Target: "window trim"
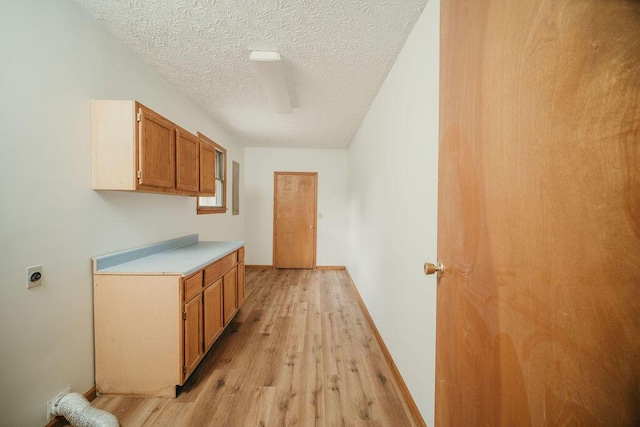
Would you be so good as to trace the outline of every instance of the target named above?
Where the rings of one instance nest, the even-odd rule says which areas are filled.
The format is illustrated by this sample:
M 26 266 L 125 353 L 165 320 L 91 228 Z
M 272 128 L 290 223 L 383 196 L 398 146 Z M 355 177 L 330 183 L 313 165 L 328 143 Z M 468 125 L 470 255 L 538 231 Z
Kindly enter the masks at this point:
M 199 202 L 200 200 L 200 196 L 196 197 L 196 211 L 198 215 L 203 214 L 211 214 L 226 213 L 227 209 L 227 165 L 228 161 L 226 149 L 202 133 L 198 132 L 198 138 L 212 146 L 213 146 L 216 151 L 222 153 L 224 157 L 224 169 L 222 179 L 223 194 L 222 200 L 223 202 L 221 207 L 208 207 L 200 206 Z

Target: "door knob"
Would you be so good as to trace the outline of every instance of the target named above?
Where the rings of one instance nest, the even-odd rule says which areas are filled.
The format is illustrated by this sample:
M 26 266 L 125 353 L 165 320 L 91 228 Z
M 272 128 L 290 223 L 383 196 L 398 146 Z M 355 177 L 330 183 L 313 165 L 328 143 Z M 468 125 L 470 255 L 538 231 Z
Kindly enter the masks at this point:
M 445 270 L 444 266 L 441 261 L 438 261 L 437 264 L 427 263 L 424 264 L 424 272 L 426 275 L 430 275 L 436 273 L 439 278 L 444 274 L 444 270 Z
M 309 228 L 312 229 L 313 229 L 313 225 L 309 225 Z

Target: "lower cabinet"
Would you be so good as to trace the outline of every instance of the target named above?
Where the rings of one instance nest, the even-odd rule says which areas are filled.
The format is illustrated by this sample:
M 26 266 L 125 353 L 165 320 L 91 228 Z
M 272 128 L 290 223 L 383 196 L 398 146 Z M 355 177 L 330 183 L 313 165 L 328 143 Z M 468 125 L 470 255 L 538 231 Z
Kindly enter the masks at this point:
M 237 252 L 238 259 L 237 274 L 237 292 L 238 306 L 241 306 L 244 301 L 245 297 L 245 276 L 244 247 L 241 247 Z
M 244 259 L 244 247 L 241 255 L 237 250 L 187 277 L 171 275 L 94 274 L 94 312 L 96 388 L 99 395 L 127 395 L 175 397 L 176 387 L 183 384 L 238 311 L 241 303 L 244 299 L 244 262 L 237 263 L 239 258 Z
M 244 300 L 245 292 L 245 265 L 244 261 L 238 264 L 237 271 L 237 286 L 238 304 L 240 307 Z
M 222 279 L 218 279 L 203 291 L 204 325 L 204 346 L 206 352 L 213 345 L 215 341 L 224 329 L 222 303 L 223 303 L 222 292 Z
M 204 354 L 202 342 L 203 333 L 202 322 L 202 306 L 200 294 L 185 304 L 183 317 L 184 323 L 184 355 L 183 380 L 187 378 L 190 373 L 195 369 L 203 357 Z
M 223 279 L 224 299 L 224 323 L 226 327 L 237 311 L 238 306 L 237 291 L 237 269 L 235 268 L 224 275 Z

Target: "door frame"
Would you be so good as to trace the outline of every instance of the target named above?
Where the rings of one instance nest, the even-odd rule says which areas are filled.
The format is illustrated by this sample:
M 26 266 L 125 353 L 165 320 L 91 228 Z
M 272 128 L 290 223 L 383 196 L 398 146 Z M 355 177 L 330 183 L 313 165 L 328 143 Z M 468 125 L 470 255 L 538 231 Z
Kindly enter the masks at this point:
M 277 228 L 276 224 L 277 220 L 276 214 L 277 210 L 277 176 L 290 175 L 314 176 L 314 205 L 313 228 L 313 264 L 312 269 L 315 269 L 317 265 L 317 220 L 318 190 L 318 172 L 296 172 L 274 171 L 274 178 L 273 203 L 273 225 L 272 248 L 272 265 L 274 269 L 279 267 L 276 266 L 276 255 L 277 241 L 276 237 L 277 233 Z

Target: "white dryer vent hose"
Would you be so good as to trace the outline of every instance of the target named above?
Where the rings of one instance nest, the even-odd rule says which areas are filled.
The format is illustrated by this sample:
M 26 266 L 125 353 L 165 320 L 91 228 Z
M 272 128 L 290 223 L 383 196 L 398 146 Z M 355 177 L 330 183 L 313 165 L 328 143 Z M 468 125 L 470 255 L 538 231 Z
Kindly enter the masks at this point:
M 52 415 L 56 416 L 60 415 L 65 417 L 68 422 L 73 426 L 78 427 L 119 427 L 119 423 L 116 417 L 111 413 L 92 407 L 89 401 L 82 395 L 78 393 L 62 393 L 55 398 L 51 410 Z

